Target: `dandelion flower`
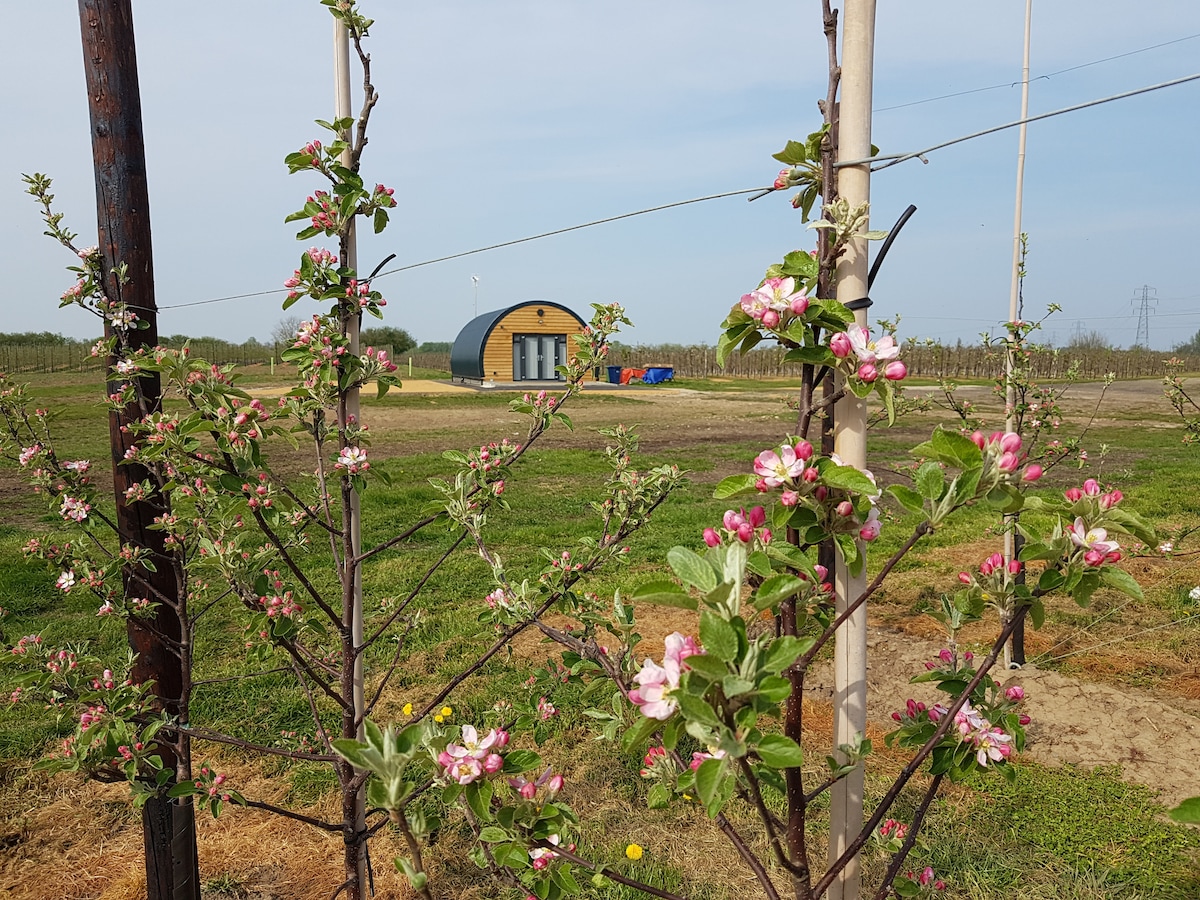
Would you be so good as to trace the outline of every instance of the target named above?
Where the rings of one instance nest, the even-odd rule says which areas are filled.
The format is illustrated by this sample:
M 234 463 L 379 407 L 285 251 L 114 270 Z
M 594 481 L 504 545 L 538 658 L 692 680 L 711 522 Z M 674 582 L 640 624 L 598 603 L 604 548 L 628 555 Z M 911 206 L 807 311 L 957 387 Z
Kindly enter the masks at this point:
M 640 860 L 643 856 L 644 850 L 641 846 L 635 843 L 632 843 L 627 846 L 625 850 L 625 854 L 628 859 L 634 861 Z

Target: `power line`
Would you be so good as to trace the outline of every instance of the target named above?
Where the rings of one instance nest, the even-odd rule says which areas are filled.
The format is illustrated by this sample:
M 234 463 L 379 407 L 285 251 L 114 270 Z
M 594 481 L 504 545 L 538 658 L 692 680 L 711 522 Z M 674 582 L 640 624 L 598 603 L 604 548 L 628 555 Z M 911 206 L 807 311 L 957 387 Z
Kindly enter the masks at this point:
M 1176 39 L 1108 57 L 1072 66 L 1050 73 L 1035 77 L 1030 81 L 1047 80 L 1058 75 L 1161 48 L 1200 37 L 1200 32 Z M 1017 81 L 950 93 L 886 107 L 876 108 L 872 112 L 880 112 L 896 110 L 952 98 L 980 93 L 1003 88 L 1011 88 L 1023 83 Z
M 834 166 L 839 168 L 870 163 L 882 163 L 871 167 L 871 171 L 878 171 L 911 159 L 918 158 L 925 162 L 924 156 L 930 152 L 1027 123 L 1041 120 L 1150 92 L 1200 79 L 1200 72 L 1169 81 L 1117 94 L 1053 111 L 1028 117 L 980 131 L 937 144 L 919 151 L 838 162 Z
M 533 235 L 427 260 L 395 268 L 376 274 L 375 279 L 400 272 L 498 249 L 625 219 L 682 206 L 740 195 L 763 192 L 763 187 L 724 192 L 656 206 Z M 175 304 L 159 306 L 159 310 L 184 308 L 288 292 L 286 287 Z

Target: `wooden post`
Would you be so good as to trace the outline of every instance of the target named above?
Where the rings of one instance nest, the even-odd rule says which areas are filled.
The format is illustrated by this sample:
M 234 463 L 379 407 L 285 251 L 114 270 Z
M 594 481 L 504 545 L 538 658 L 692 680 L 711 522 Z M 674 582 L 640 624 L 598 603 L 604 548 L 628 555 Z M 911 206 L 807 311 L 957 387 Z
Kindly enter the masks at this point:
M 845 0 L 843 22 L 843 53 L 837 151 L 839 160 L 866 159 L 870 157 L 875 0 Z M 838 633 L 835 646 L 834 746 L 851 742 L 866 730 L 867 607 L 865 603 L 849 618 Z M 863 776 L 862 766 L 832 787 L 829 851 L 831 862 L 840 857 L 863 826 Z M 858 237 L 849 243 L 837 267 L 837 299 L 855 308 L 856 324 L 866 327 L 868 323 L 866 304 L 868 285 L 867 240 Z M 835 445 L 838 454 L 847 465 L 866 468 L 866 411 L 864 402 L 848 391 L 835 410 Z M 838 193 L 852 208 L 869 201 L 870 167 L 867 163 L 839 169 Z M 852 576 L 845 565 L 838 563 L 835 586 L 838 613 L 866 589 L 865 567 L 859 576 Z M 828 900 L 858 900 L 861 888 L 861 868 L 857 857 L 830 887 Z M 859 542 L 859 552 L 865 555 L 865 546 Z
M 105 288 L 108 298 L 128 305 L 149 328 L 130 333 L 137 345 L 156 345 L 157 338 L 147 181 L 133 25 L 130 0 L 78 0 L 91 128 L 97 202 L 98 242 L 106 274 Z M 109 417 L 117 523 L 122 541 L 149 549 L 157 564 L 155 573 L 140 568 L 123 573 L 126 596 L 146 596 L 153 591 L 161 601 L 153 620 L 128 619 L 128 638 L 136 657 L 132 678 L 137 684 L 153 680 L 153 692 L 168 713 L 186 716 L 188 674 L 183 658 L 168 642 L 181 643 L 178 581 L 161 531 L 149 530 L 155 516 L 165 511 L 162 505 L 143 502 L 127 506 L 124 490 L 149 476 L 142 466 L 121 464 L 134 440 L 122 427 L 140 414 L 136 402 Z M 146 803 L 143 814 L 148 900 L 199 900 L 200 890 L 193 804 L 156 797 Z M 158 375 L 140 376 L 145 401 L 156 409 L 161 400 Z M 187 774 L 188 759 L 178 757 L 173 748 L 160 741 L 164 766 Z M 128 281 L 120 285 L 110 271 L 120 262 L 127 266 Z M 120 388 L 120 381 L 109 384 L 109 392 Z M 112 333 L 106 320 L 105 335 Z

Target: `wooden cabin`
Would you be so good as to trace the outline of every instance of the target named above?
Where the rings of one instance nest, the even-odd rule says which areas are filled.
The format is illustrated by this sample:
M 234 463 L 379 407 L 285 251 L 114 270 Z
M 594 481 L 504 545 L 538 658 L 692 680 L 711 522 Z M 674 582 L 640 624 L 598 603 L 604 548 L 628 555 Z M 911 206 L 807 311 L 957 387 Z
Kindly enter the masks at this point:
M 451 378 L 458 380 L 513 382 L 564 380 L 555 371 L 556 366 L 564 365 L 576 346 L 571 337 L 582 332 L 586 322 L 565 306 L 547 301 L 526 301 L 507 308 L 481 314 L 466 324 L 457 336 L 451 351 Z

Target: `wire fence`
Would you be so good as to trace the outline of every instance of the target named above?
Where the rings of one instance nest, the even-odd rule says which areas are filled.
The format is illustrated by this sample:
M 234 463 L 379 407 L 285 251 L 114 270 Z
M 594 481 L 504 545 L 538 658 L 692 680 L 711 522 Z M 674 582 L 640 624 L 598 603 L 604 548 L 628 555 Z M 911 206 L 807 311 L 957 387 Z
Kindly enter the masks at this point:
M 687 346 L 671 345 L 613 346 L 607 364 L 628 368 L 671 367 L 679 378 L 739 377 L 744 378 L 798 377 L 801 365 L 783 360 L 786 351 L 779 347 L 762 348 L 730 356 L 723 367 L 717 364 L 715 347 L 703 345 Z M 1121 379 L 1163 376 L 1165 361 L 1173 356 L 1168 351 L 1090 349 L 1048 349 L 1033 351 L 1030 361 L 1035 379 L 1061 380 L 1075 364 L 1082 379 L 1099 379 L 1111 372 Z M 998 356 L 977 345 L 906 345 L 901 353 L 911 376 L 954 379 L 983 379 L 995 377 L 1000 364 Z M 0 343 L 0 371 L 11 374 L 100 370 L 104 360 L 90 356 L 90 344 L 74 343 Z M 217 339 L 200 338 L 189 341 L 193 354 L 218 364 L 256 365 L 279 361 L 280 346 L 251 342 L 235 344 Z M 410 352 L 399 354 L 395 361 L 404 368 L 410 358 L 415 369 L 450 372 L 449 352 Z M 1178 356 L 1190 373 L 1200 371 L 1200 355 Z

